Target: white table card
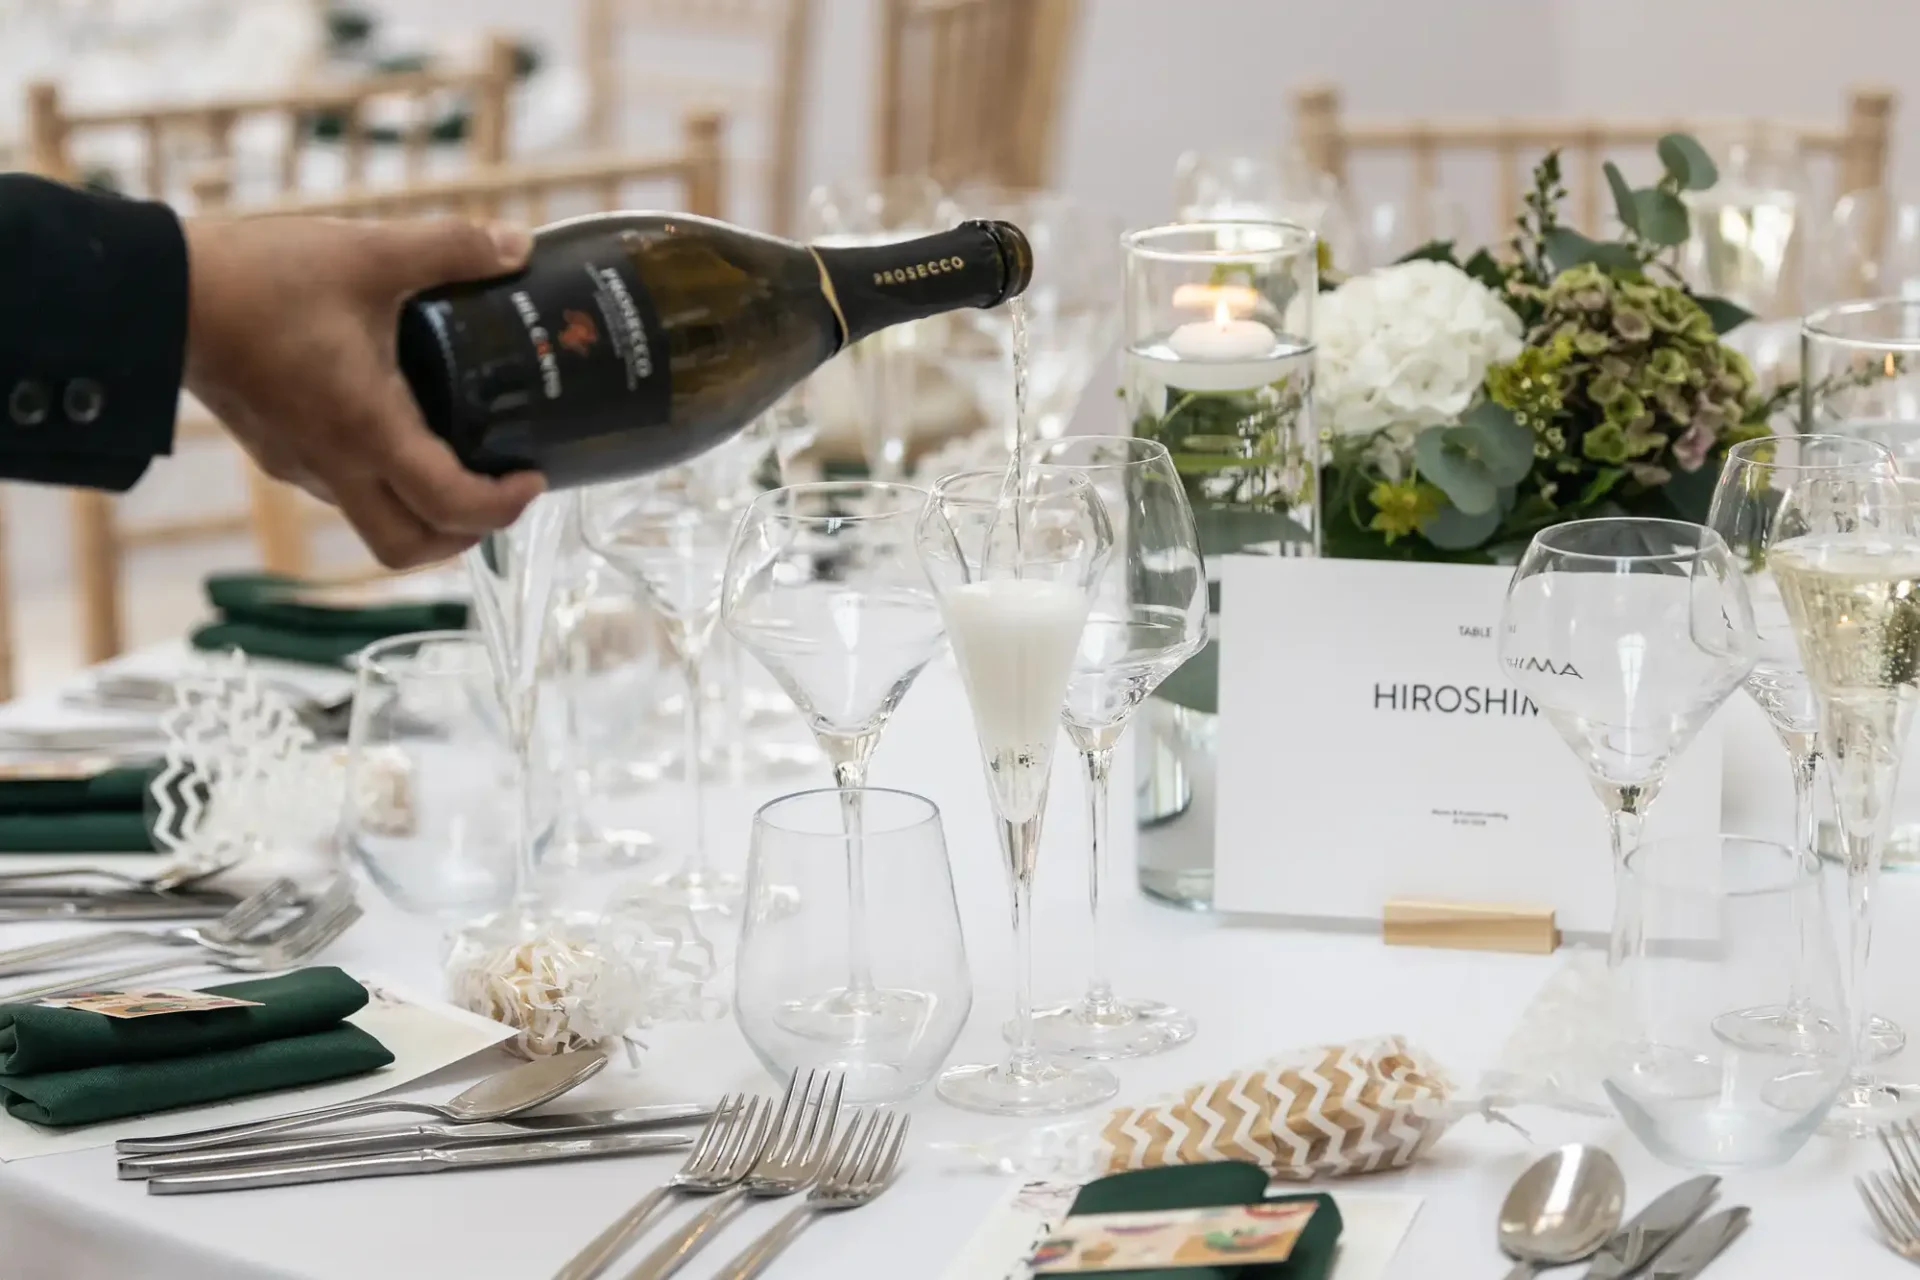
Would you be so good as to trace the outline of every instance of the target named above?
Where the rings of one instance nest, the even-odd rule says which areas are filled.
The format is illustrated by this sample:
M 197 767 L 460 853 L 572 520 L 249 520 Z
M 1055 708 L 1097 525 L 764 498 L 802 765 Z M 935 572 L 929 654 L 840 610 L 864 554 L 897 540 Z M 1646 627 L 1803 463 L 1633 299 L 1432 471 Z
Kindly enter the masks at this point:
M 1232 556 L 1223 558 L 1214 904 L 1223 911 L 1376 921 L 1389 899 L 1552 907 L 1564 932 L 1598 935 L 1608 930 L 1614 890 L 1605 814 L 1581 763 L 1534 704 L 1502 676 L 1494 641 L 1510 570 L 1500 567 Z M 1674 763 L 1647 823 L 1646 836 L 1717 831 L 1720 823 L 1721 739 L 1716 719 Z

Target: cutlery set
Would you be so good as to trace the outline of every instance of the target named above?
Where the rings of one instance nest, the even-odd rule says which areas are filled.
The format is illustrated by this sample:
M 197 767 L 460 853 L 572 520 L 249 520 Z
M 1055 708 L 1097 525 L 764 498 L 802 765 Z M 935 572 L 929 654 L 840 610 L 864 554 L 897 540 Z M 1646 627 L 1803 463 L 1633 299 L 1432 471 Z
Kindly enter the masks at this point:
M 1874 1172 L 1855 1179 L 1856 1188 L 1889 1249 L 1910 1262 L 1920 1263 L 1920 1127 L 1909 1121 L 1883 1127 L 1876 1133 L 1892 1165 L 1891 1172 Z
M 1507 1280 L 1529 1280 L 1543 1267 L 1567 1265 L 1591 1258 L 1586 1280 L 1692 1280 L 1746 1228 L 1751 1211 L 1739 1206 L 1705 1216 L 1718 1194 L 1720 1178 L 1706 1174 L 1671 1187 L 1621 1226 L 1625 1196 L 1624 1179 L 1610 1155 L 1596 1148 L 1570 1144 L 1540 1158 L 1517 1179 L 1500 1210 L 1497 1232 L 1501 1249 L 1517 1260 Z
M 638 1261 L 627 1280 L 666 1280 L 755 1199 L 801 1195 L 799 1203 L 720 1271 L 723 1280 L 746 1280 L 760 1273 L 817 1215 L 869 1204 L 897 1173 L 909 1125 L 904 1117 L 881 1110 L 841 1113 L 843 1078 L 837 1073 L 795 1073 L 777 1107 L 770 1098 L 731 1094 L 715 1105 L 673 1104 L 573 1113 L 526 1114 L 595 1075 L 607 1064 L 603 1052 L 591 1049 L 531 1061 L 482 1080 L 444 1104 L 378 1098 L 306 1110 L 268 1120 L 156 1137 L 121 1139 L 116 1145 L 120 1179 L 145 1181 L 149 1195 L 178 1195 L 683 1150 L 683 1167 L 608 1226 L 559 1272 L 556 1280 L 588 1280 L 607 1271 L 675 1197 L 709 1196 L 708 1204 Z M 434 1117 L 415 1124 L 287 1136 L 292 1131 L 393 1111 Z M 660 1130 L 681 1123 L 702 1125 L 697 1134 Z

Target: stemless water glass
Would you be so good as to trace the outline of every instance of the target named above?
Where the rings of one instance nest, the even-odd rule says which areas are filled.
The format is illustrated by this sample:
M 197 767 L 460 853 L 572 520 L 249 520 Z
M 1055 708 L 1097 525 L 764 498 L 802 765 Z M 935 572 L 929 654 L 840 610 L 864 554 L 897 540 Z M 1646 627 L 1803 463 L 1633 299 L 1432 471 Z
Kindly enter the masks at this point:
M 1538 532 L 1515 571 L 1504 604 L 1498 650 L 1507 675 L 1528 694 L 1582 762 L 1606 808 L 1617 880 L 1670 765 L 1744 678 L 1757 657 L 1752 609 L 1738 565 L 1719 535 L 1702 526 L 1669 520 L 1622 517 L 1573 521 Z M 1611 960 L 1622 957 L 1618 915 Z
M 725 622 L 731 635 L 766 668 L 805 716 L 831 766 L 845 807 L 846 892 L 849 898 L 848 970 L 840 987 L 820 992 L 818 1005 L 785 1011 L 792 1029 L 833 1040 L 861 1039 L 876 1034 L 875 1019 L 910 1025 L 924 1015 L 918 998 L 876 987 L 863 945 L 868 897 L 861 825 L 866 768 L 891 715 L 923 669 L 945 645 L 941 613 L 915 551 L 915 528 L 928 494 L 911 486 L 856 480 L 789 486 L 764 494 L 749 508 L 732 543 L 723 593 Z
M 934 487 L 916 533 L 917 546 L 937 596 L 970 706 L 1011 889 L 1016 1006 L 1012 1053 L 1005 1063 L 958 1066 L 941 1075 L 938 1092 L 957 1107 L 1000 1114 L 1050 1114 L 1095 1104 L 1118 1092 L 1116 1077 L 1097 1065 L 1047 1057 L 1035 1044 L 1032 1024 L 1031 899 L 1060 714 L 1092 602 L 1091 595 L 1112 551 L 1113 533 L 1105 505 L 1084 476 L 1036 473 L 1011 487 L 1001 471 L 974 471 L 947 476 Z
M 763 417 L 742 433 L 691 462 L 642 479 L 588 490 L 582 497 L 582 527 L 588 545 L 637 582 L 663 623 L 685 673 L 683 770 L 687 792 L 692 846 L 683 868 L 654 885 L 649 896 L 696 910 L 730 911 L 742 888 L 738 876 L 712 867 L 707 843 L 703 760 L 705 699 L 701 696 L 703 669 L 718 621 L 727 555 L 738 522 L 755 497 L 779 483 L 773 426 Z
M 922 1088 L 943 1063 L 969 1016 L 972 988 L 940 815 L 934 803 L 911 793 L 876 788 L 851 793 L 830 789 L 785 796 L 762 807 L 754 816 L 734 1003 L 741 1031 L 760 1060 L 779 1079 L 800 1068 L 844 1071 L 847 1101 L 873 1103 L 902 1100 Z M 850 966 L 862 964 L 900 1009 L 911 1003 L 915 1017 L 866 1021 L 858 1035 L 827 1040 L 792 1025 L 791 1011 L 814 1008 L 843 995 Z M 854 837 L 843 825 L 843 811 L 851 798 L 865 818 L 858 837 L 866 870 L 865 890 L 884 908 L 873 914 L 852 894 L 847 875 Z
M 1093 593 L 1092 607 L 1070 680 L 1061 720 L 1085 770 L 1089 823 L 1089 901 L 1093 941 L 1088 987 L 1082 1000 L 1036 1013 L 1035 1033 L 1042 1048 L 1100 1058 L 1128 1058 L 1158 1052 L 1189 1040 L 1196 1030 L 1192 1017 L 1161 1001 L 1119 999 L 1108 979 L 1100 910 L 1106 873 L 1109 781 L 1115 752 L 1137 709 L 1156 687 L 1205 645 L 1208 598 L 1206 576 L 1190 505 L 1165 445 L 1128 436 L 1074 436 L 1039 448 L 1033 458 L 1036 475 L 1082 475 L 1100 495 L 1114 527 L 1115 550 Z
M 470 632 L 425 632 L 393 637 L 360 652 L 351 718 L 339 844 L 381 892 L 404 911 L 434 919 L 449 927 L 470 924 L 508 907 L 521 885 L 519 808 L 524 785 L 485 646 Z
M 1783 1163 L 1816 1131 L 1844 1079 L 1849 1054 L 1838 960 L 1821 902 L 1819 863 L 1800 849 L 1735 836 L 1702 836 L 1650 842 L 1627 853 L 1616 909 L 1630 943 L 1612 974 L 1614 1014 L 1603 1065 L 1603 1086 L 1630 1130 L 1662 1161 L 1721 1172 Z M 1755 1011 L 1795 1008 L 1791 1034 L 1763 1046 L 1745 1036 Z

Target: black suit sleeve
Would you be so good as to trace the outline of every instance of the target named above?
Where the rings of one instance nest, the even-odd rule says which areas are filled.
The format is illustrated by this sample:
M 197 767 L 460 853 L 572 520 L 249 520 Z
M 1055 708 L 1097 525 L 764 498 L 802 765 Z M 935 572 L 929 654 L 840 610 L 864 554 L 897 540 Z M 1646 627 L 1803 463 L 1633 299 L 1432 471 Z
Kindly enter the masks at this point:
M 187 250 L 179 221 L 166 206 L 89 193 L 26 175 L 0 173 L 0 477 L 122 491 L 138 480 L 154 456 L 170 453 L 184 359 L 188 306 Z

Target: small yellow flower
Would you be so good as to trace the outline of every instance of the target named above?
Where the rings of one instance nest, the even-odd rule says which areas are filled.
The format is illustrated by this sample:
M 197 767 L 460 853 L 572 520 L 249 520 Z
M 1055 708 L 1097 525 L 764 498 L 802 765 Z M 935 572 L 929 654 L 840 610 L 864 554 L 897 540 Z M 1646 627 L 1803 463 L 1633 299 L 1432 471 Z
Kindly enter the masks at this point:
M 1389 546 L 1398 538 L 1416 533 L 1421 524 L 1439 511 L 1444 495 L 1435 487 L 1409 477 L 1396 482 L 1382 480 L 1374 485 L 1369 494 L 1369 500 L 1375 508 L 1375 513 L 1369 522 L 1369 529 L 1382 533 Z

